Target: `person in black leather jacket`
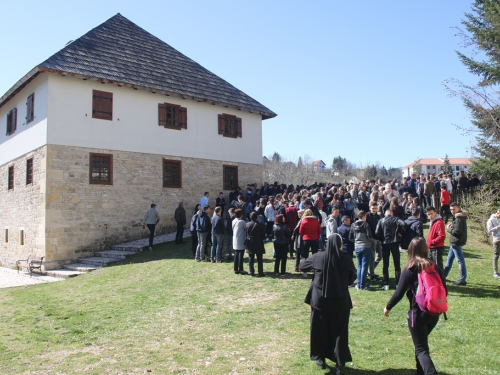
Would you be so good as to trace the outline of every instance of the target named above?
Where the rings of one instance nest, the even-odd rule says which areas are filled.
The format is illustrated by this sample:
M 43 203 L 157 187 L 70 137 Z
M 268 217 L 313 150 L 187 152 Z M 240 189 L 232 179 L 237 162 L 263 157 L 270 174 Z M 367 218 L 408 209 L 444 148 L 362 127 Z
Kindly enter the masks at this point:
M 383 289 L 387 291 L 389 288 L 389 259 L 391 254 L 392 254 L 395 271 L 395 278 L 396 286 L 398 285 L 401 272 L 399 245 L 402 236 L 406 229 L 406 224 L 398 218 L 394 217 L 391 209 L 386 211 L 386 216 L 378 222 L 377 227 L 375 232 L 382 242 L 383 268 Z

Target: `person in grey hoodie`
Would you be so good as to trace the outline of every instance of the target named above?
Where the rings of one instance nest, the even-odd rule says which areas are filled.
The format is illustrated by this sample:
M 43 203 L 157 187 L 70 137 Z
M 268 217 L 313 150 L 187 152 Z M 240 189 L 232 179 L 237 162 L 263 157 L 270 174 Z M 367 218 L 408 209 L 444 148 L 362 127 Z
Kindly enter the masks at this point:
M 500 254 L 500 207 L 496 213 L 491 215 L 487 222 L 487 231 L 492 234 L 493 240 L 493 268 L 494 272 L 493 276 L 500 279 L 500 274 L 498 271 L 498 261 Z
M 366 221 L 366 212 L 362 211 L 357 214 L 358 219 L 351 227 L 349 235 L 350 241 L 354 243 L 356 257 L 358 261 L 357 274 L 357 283 L 356 288 L 359 290 L 368 290 L 371 288 L 366 285 L 366 278 L 372 255 L 371 242 L 373 235 L 369 225 Z
M 155 207 L 157 207 L 155 203 L 151 204 L 150 208 L 146 213 L 143 220 L 143 229 L 147 226 L 150 232 L 149 241 L 149 250 L 151 251 L 154 249 L 152 249 L 154 238 L 155 228 L 156 224 L 160 221 L 160 217 L 158 212 Z

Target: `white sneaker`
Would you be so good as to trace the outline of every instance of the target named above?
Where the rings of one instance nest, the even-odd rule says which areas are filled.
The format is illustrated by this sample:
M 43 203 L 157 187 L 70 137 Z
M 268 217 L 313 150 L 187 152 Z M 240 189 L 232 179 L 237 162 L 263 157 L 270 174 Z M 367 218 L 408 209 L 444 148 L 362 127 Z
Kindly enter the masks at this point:
M 496 278 L 500 278 L 500 273 L 496 272 L 498 273 L 494 273 L 493 276 Z
M 384 285 L 383 288 L 384 291 L 388 291 L 390 289 L 389 285 Z
M 151 247 L 148 248 L 150 249 L 148 250 L 153 251 L 153 248 Z
M 358 285 L 356 283 L 355 288 L 357 290 L 359 290 L 360 289 Z

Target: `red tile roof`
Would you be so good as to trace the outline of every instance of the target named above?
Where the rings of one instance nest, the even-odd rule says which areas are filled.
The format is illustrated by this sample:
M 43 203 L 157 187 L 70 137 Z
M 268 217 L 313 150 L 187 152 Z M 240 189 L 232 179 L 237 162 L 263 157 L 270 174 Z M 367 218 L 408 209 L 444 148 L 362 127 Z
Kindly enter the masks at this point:
M 443 165 L 444 163 L 445 158 L 423 158 L 418 160 L 421 165 Z M 471 165 L 472 163 L 470 159 L 464 158 L 448 158 L 449 161 L 451 165 Z M 411 167 L 415 165 L 417 161 L 415 161 L 403 167 L 404 168 L 406 168 Z

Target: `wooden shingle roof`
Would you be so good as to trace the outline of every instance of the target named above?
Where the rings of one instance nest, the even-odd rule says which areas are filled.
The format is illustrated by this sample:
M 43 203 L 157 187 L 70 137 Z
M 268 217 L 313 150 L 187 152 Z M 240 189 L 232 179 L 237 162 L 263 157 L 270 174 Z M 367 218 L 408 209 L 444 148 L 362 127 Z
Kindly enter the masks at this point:
M 39 65 L 20 81 L 0 99 L 0 107 L 13 96 L 24 80 L 31 79 L 41 71 L 70 74 L 77 77 L 88 77 L 104 81 L 193 99 L 228 106 L 261 114 L 263 119 L 275 117 L 275 113 L 257 101 L 151 34 L 118 13 L 114 16 L 69 44 Z

